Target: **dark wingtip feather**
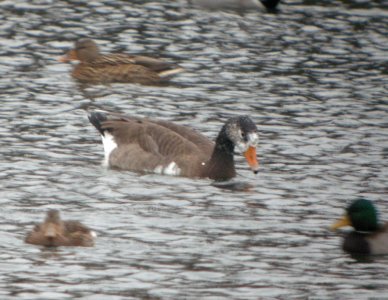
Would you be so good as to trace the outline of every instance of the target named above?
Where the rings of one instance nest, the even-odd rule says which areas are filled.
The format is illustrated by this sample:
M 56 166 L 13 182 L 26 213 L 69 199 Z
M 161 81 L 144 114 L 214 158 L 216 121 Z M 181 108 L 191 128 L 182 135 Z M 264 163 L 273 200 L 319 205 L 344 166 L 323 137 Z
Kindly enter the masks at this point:
M 106 121 L 107 119 L 107 114 L 101 111 L 93 111 L 88 114 L 88 118 L 89 120 L 95 127 L 100 133 L 102 135 L 104 135 L 104 131 L 102 128 L 102 123 Z
M 260 0 L 261 2 L 266 8 L 269 12 L 275 12 L 277 8 L 278 3 L 279 5 L 280 0 Z

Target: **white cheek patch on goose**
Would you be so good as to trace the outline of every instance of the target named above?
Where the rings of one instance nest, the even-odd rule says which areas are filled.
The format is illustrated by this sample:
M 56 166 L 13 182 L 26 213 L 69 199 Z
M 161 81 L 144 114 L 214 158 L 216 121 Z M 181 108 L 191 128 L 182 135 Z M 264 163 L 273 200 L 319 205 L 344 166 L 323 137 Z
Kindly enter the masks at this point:
M 249 145 L 248 143 L 240 142 L 237 144 L 236 145 L 236 146 L 239 152 L 243 153 L 247 150 Z
M 113 150 L 117 148 L 117 144 L 114 140 L 113 134 L 112 136 L 109 132 L 104 132 L 104 135 L 100 136 L 102 137 L 102 141 L 104 148 L 105 160 L 104 158 L 104 163 L 107 167 L 109 164 L 109 157 Z
M 251 146 L 257 146 L 257 145 L 259 141 L 259 137 L 257 133 L 249 133 L 248 136 L 248 144 Z
M 154 173 L 161 174 L 169 175 L 173 175 L 175 176 L 180 175 L 181 171 L 181 170 L 175 162 L 172 162 L 165 167 L 161 166 L 163 165 L 159 165 L 154 169 Z
M 241 141 L 236 144 L 237 149 L 242 153 L 246 152 L 250 146 L 256 147 L 258 143 L 259 139 L 259 137 L 257 133 L 249 133 L 247 136 L 247 142 L 241 142 Z

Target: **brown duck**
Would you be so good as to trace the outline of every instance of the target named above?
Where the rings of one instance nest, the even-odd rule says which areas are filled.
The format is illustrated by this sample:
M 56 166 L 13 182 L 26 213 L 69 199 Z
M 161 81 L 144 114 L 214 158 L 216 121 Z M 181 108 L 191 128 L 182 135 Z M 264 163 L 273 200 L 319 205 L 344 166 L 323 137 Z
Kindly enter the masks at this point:
M 113 168 L 138 172 L 148 172 L 189 177 L 206 177 L 217 180 L 228 180 L 236 175 L 234 163 L 234 152 L 235 148 L 244 155 L 253 172 L 258 173 L 258 162 L 256 156 L 256 148 L 258 141 L 257 127 L 248 116 L 240 116 L 229 119 L 222 127 L 214 143 L 203 135 L 190 128 L 165 121 L 125 116 L 101 111 L 96 111 L 89 114 L 89 120 L 101 134 L 105 153 L 105 164 Z
M 32 231 L 28 233 L 25 242 L 31 244 L 49 247 L 66 246 L 77 246 L 90 247 L 94 245 L 94 241 L 95 233 L 78 221 L 62 221 L 59 214 L 59 211 L 55 210 L 49 210 L 44 222 L 36 225 Z
M 61 62 L 68 62 L 77 60 L 81 62 L 73 67 L 72 76 L 83 83 L 111 83 L 115 82 L 128 83 L 136 83 L 148 85 L 156 85 L 164 83 L 172 76 L 183 71 L 181 67 L 161 60 L 144 56 L 133 56 L 125 54 L 101 54 L 97 45 L 92 39 L 81 39 L 75 43 L 75 47 L 66 54 L 58 59 Z

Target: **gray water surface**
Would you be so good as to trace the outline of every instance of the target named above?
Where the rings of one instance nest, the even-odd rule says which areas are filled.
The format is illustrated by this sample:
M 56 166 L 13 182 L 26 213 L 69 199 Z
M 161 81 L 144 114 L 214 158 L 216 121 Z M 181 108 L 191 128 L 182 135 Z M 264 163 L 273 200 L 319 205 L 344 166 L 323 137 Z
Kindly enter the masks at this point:
M 0 89 L 1 93 L 0 160 L 0 225 L 0 299 L 367 299 L 386 299 L 388 294 L 387 256 L 358 260 L 341 251 L 341 235 L 329 232 L 328 226 L 343 213 L 343 208 L 354 198 L 364 196 L 376 202 L 383 220 L 388 218 L 387 198 L 388 152 L 388 106 L 387 87 L 388 13 L 386 1 L 283 1 L 275 15 L 261 10 L 204 10 L 185 1 L 48 1 L 0 1 Z M 173 121 L 195 128 L 213 140 L 226 118 L 247 113 L 258 126 L 260 134 L 258 154 L 261 166 L 259 174 L 251 174 L 241 154 L 236 156 L 238 175 L 231 186 L 216 186 L 206 179 L 190 179 L 110 170 L 102 167 L 103 151 L 98 133 L 87 120 L 86 110 L 98 108 Z M 187 71 L 179 75 L 167 87 L 153 87 L 130 84 L 80 86 L 70 76 L 71 65 L 55 62 L 79 37 L 95 38 L 104 52 L 123 52 L 161 57 L 181 64 Z M 60 209 L 64 219 L 79 219 L 98 232 L 95 248 L 71 248 L 45 249 L 24 243 L 23 239 L 34 223 L 43 220 L 46 210 Z

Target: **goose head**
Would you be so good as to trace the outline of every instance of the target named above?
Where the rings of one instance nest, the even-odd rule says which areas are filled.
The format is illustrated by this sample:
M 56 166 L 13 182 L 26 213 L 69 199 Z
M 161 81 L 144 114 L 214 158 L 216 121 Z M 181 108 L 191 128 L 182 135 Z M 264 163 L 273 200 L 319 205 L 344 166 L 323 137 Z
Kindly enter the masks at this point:
M 233 155 L 234 151 L 236 150 L 244 155 L 252 171 L 256 174 L 258 171 L 259 166 L 258 161 L 256 155 L 256 148 L 258 144 L 259 140 L 258 131 L 256 126 L 251 119 L 247 116 L 238 116 L 240 117 L 235 117 L 228 120 L 223 127 L 216 141 L 216 147 L 221 147 L 225 151 L 232 155 Z

